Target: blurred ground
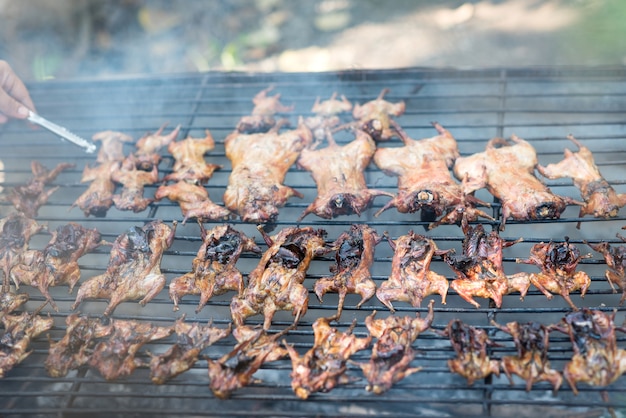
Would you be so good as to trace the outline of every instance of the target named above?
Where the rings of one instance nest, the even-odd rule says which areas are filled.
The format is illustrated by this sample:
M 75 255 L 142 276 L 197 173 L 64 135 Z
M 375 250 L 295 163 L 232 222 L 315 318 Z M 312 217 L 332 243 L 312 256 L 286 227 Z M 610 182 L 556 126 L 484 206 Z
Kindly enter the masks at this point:
M 540 65 L 626 65 L 626 2 L 621 0 L 483 0 L 476 1 L 346 0 L 222 0 L 216 1 L 182 0 L 58 0 L 53 2 L 45 0 L 16 1 L 0 0 L 0 58 L 5 59 L 27 80 L 56 78 L 97 77 L 220 70 L 268 71 L 324 71 L 355 68 L 379 69 L 417 66 L 469 68 L 535 66 Z

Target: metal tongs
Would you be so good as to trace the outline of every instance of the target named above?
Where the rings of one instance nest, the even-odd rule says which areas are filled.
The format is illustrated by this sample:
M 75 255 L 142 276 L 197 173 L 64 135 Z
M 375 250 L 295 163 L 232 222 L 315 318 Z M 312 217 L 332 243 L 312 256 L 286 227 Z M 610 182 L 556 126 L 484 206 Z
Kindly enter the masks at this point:
M 95 144 L 92 143 L 62 127 L 46 119 L 31 111 L 29 111 L 28 120 L 43 127 L 52 132 L 58 135 L 63 139 L 67 140 L 85 149 L 86 153 L 91 153 L 95 152 L 96 148 Z

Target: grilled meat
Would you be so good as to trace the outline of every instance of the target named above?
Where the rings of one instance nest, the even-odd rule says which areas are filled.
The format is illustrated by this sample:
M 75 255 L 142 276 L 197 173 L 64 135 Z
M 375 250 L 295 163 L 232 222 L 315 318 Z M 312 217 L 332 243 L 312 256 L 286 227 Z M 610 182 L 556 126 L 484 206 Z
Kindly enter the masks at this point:
M 138 140 L 135 145 L 136 149 L 135 154 L 135 163 L 138 169 L 144 171 L 152 171 L 153 166 L 157 165 L 161 159 L 159 152 L 163 147 L 167 146 L 176 139 L 181 127 L 180 125 L 167 135 L 163 135 L 163 132 L 168 123 L 162 125 L 156 133 L 148 133 Z
M 392 116 L 401 116 L 404 112 L 406 107 L 404 101 L 393 103 L 384 100 L 384 96 L 390 91 L 384 88 L 376 99 L 365 103 L 363 105 L 355 104 L 353 111 L 353 117 L 358 120 L 357 125 L 359 128 L 369 134 L 376 142 L 389 140 L 396 134 L 396 130 L 392 128 Z
M 113 204 L 113 197 L 115 190 L 115 184 L 112 179 L 113 173 L 119 172 L 120 166 L 120 162 L 116 161 L 106 161 L 92 168 L 86 165 L 83 171 L 81 182 L 91 182 L 86 191 L 72 204 L 71 208 L 78 206 L 84 213 L 87 218 L 90 214 L 96 217 L 104 217 L 109 209 Z
M 150 367 L 150 377 L 153 383 L 158 384 L 164 384 L 169 380 L 190 369 L 197 361 L 201 352 L 215 342 L 228 336 L 231 331 L 230 327 L 223 329 L 212 327 L 211 324 L 203 326 L 196 322 L 192 324 L 184 323 L 184 317 L 174 323 L 174 331 L 177 335 L 177 341 L 164 353 L 159 355 L 151 354 Z
M 367 188 L 364 171 L 369 164 L 376 149 L 376 145 L 368 134 L 362 131 L 356 131 L 354 140 L 346 145 L 339 147 L 328 130 L 327 134 L 328 146 L 322 149 L 303 149 L 297 162 L 299 168 L 310 171 L 317 186 L 317 198 L 309 205 L 298 219 L 300 222 L 308 213 L 313 213 L 321 218 L 330 219 L 340 215 L 360 214 L 372 205 L 374 198 L 381 195 L 393 197 L 393 195 L 387 192 Z
M 313 347 L 301 357 L 293 346 L 285 342 L 284 344 L 288 351 L 292 364 L 292 388 L 297 396 L 302 399 L 306 399 L 313 393 L 330 391 L 338 385 L 348 383 L 351 379 L 345 374 L 347 369 L 347 362 L 354 353 L 367 348 L 370 344 L 372 338 L 371 334 L 365 338 L 358 338 L 352 333 L 356 320 L 346 332 L 342 332 L 330 326 L 329 322 L 334 318 L 319 318 L 313 323 L 314 341 Z
M 268 133 L 243 134 L 236 131 L 229 135 L 225 140 L 226 157 L 232 162 L 232 172 L 223 198 L 226 207 L 241 217 L 244 222 L 252 222 L 263 223 L 275 220 L 278 214 L 278 209 L 283 206 L 290 197 L 294 196 L 303 197 L 300 193 L 282 183 L 288 170 L 296 161 L 301 151 L 312 142 L 312 135 L 301 119 L 298 128 L 279 134 L 280 124 L 275 125 Z
M 110 131 L 102 131 L 93 135 L 92 139 L 97 142 L 101 142 L 102 144 L 99 150 L 96 161 L 100 164 L 115 161 L 122 161 L 125 156 L 123 149 L 124 143 L 133 143 L 133 138 L 120 132 Z
M 240 133 L 255 133 L 266 132 L 276 125 L 276 121 L 274 115 L 281 112 L 289 112 L 293 110 L 295 106 L 286 106 L 280 103 L 281 94 L 277 94 L 273 96 L 268 96 L 267 93 L 273 90 L 274 86 L 270 86 L 256 94 L 253 100 L 254 107 L 251 115 L 242 117 L 238 123 L 236 129 Z
M 231 291 L 237 291 L 239 295 L 243 295 L 244 281 L 242 274 L 235 266 L 242 252 L 247 251 L 261 253 L 260 249 L 252 239 L 228 225 L 217 226 L 209 231 L 206 231 L 203 225 L 199 222 L 201 233 L 202 243 L 192 264 L 192 271 L 171 280 L 169 288 L 169 294 L 174 303 L 174 311 L 178 310 L 178 304 L 184 295 L 200 295 L 200 300 L 195 313 L 199 312 L 213 295 L 219 295 Z
M 415 355 L 412 344 L 423 331 L 429 329 L 434 317 L 433 307 L 434 301 L 429 302 L 429 312 L 426 318 L 422 319 L 418 316 L 412 318 L 408 316 L 401 317 L 389 316 L 384 319 L 374 319 L 376 311 L 366 318 L 365 323 L 371 335 L 377 339 L 373 345 L 371 357 L 369 363 L 359 364 L 368 382 L 366 390 L 380 395 L 388 390 L 397 382 L 414 373 L 420 371 L 421 367 L 410 368 L 409 366 Z
M 534 175 L 534 170 L 538 163 L 535 149 L 529 143 L 513 134 L 511 138 L 512 143 L 500 138 L 495 138 L 489 141 L 485 151 L 466 157 L 458 157 L 455 163 L 453 171 L 457 178 L 465 181 L 468 186 L 468 193 L 486 186 L 490 193 L 501 201 L 502 209 L 502 219 L 501 230 L 509 217 L 517 220 L 558 219 L 568 204 L 582 204 L 573 199 L 566 197 L 557 196 Z
M 210 198 L 207 189 L 201 184 L 191 183 L 185 180 L 181 180 L 176 183 L 171 185 L 162 185 L 156 190 L 154 199 L 157 201 L 166 198 L 172 201 L 179 203 L 181 211 L 183 215 L 183 225 L 189 219 L 194 218 L 200 221 L 227 220 L 231 217 L 231 212 L 227 209 L 213 202 Z
M 117 209 L 122 210 L 131 210 L 134 212 L 140 212 L 146 209 L 149 204 L 153 202 L 153 198 L 144 198 L 144 186 L 153 184 L 158 181 L 158 168 L 157 164 L 151 165 L 148 172 L 141 168 L 142 162 L 137 156 L 131 153 L 122 163 L 118 170 L 111 173 L 111 179 L 115 182 L 122 184 L 123 188 L 120 194 L 115 194 L 112 199 Z
M 31 237 L 42 230 L 47 229 L 47 226 L 38 223 L 34 220 L 26 217 L 20 213 L 13 213 L 4 218 L 0 219 L 0 267 L 4 273 L 3 284 L 3 290 L 9 289 L 9 280 L 11 276 L 11 270 L 17 265 L 21 264 L 28 249 L 28 244 Z M 14 284 L 19 288 L 19 283 Z
M 0 295 L 0 317 L 9 314 L 18 309 L 23 305 L 29 300 L 29 295 L 26 293 L 16 293 L 10 290 L 10 286 L 6 286 L 2 285 L 2 292 Z
M 342 95 L 340 101 L 337 97 L 337 93 L 335 91 L 329 99 L 320 102 L 320 98 L 317 97 L 311 111 L 316 115 L 305 119 L 305 123 L 310 130 L 311 130 L 316 141 L 323 141 L 326 137 L 327 130 L 331 130 L 334 128 L 338 127 L 341 121 L 338 115 L 344 112 L 350 112 L 352 109 L 352 104 L 346 97 Z
M 164 177 L 162 181 L 178 181 L 183 180 L 203 183 L 211 178 L 215 170 L 222 168 L 221 165 L 205 163 L 204 155 L 215 148 L 215 142 L 209 130 L 206 130 L 206 136 L 202 139 L 197 139 L 190 137 L 182 141 L 169 143 L 168 150 L 174 158 L 173 172 Z
M 394 252 L 391 271 L 388 279 L 382 283 L 376 292 L 378 299 L 393 312 L 395 312 L 392 301 L 408 302 L 414 307 L 418 307 L 426 296 L 437 293 L 441 296 L 444 305 L 449 285 L 446 277 L 430 270 L 430 266 L 433 256 L 442 256 L 451 250 L 439 250 L 433 240 L 424 236 L 416 234 L 411 230 L 407 235 L 400 236 L 394 241 L 388 238 L 389 243 Z
M 292 310 L 295 317 L 294 324 L 307 312 L 309 298 L 308 291 L 303 285 L 307 270 L 312 259 L 316 256 L 328 252 L 324 238 L 326 231 L 320 229 L 316 230 L 311 227 L 293 227 L 285 228 L 273 237 L 268 236 L 259 226 L 260 231 L 269 248 L 265 251 L 256 267 L 248 274 L 248 286 L 244 289 L 243 294 L 234 296 L 230 305 L 233 321 L 236 326 L 241 326 L 246 318 L 262 313 L 264 317 L 264 329 L 269 329 L 273 316 L 277 310 Z
M 160 269 L 160 265 L 163 253 L 173 243 L 177 222 L 171 228 L 158 219 L 145 225 L 141 228 L 133 227 L 119 236 L 113 244 L 107 269 L 103 274 L 90 278 L 81 285 L 78 291 L 76 300 L 72 307 L 74 310 L 84 299 L 95 298 L 109 299 L 110 301 L 104 312 L 105 317 L 110 315 L 119 303 L 128 300 L 142 299 L 138 302 L 143 306 L 155 297 L 165 286 L 166 278 Z
M 374 260 L 375 246 L 383 239 L 374 229 L 364 224 L 353 224 L 349 230 L 342 233 L 332 245 L 332 248 L 336 250 L 335 263 L 329 270 L 335 275 L 317 280 L 313 286 L 320 303 L 327 292 L 335 292 L 339 293 L 338 309 L 335 318 L 340 318 L 347 293 L 359 294 L 362 300 L 357 304 L 357 308 L 374 296 L 376 289 L 375 283 L 372 279 L 370 269 Z
M 614 292 L 616 292 L 615 286 L 622 290 L 622 296 L 620 300 L 620 305 L 622 305 L 626 299 L 626 246 L 622 245 L 613 247 L 607 242 L 602 242 L 595 244 L 590 243 L 586 243 L 594 250 L 602 254 L 608 268 L 605 273 L 605 275 Z M 626 237 L 617 234 L 617 237 L 626 243 Z
M 518 273 L 518 277 L 528 277 L 531 283 L 541 291 L 548 299 L 552 299 L 552 293 L 559 293 L 574 310 L 578 309 L 569 296 L 572 291 L 580 290 L 582 299 L 592 281 L 586 273 L 582 271 L 575 272 L 581 259 L 590 257 L 590 255 L 581 256 L 580 252 L 577 247 L 569 243 L 569 238 L 565 236 L 565 241 L 561 243 L 552 242 L 535 244 L 531 249 L 530 257 L 526 259 L 517 259 L 517 263 L 532 264 L 542 269 L 540 273 Z

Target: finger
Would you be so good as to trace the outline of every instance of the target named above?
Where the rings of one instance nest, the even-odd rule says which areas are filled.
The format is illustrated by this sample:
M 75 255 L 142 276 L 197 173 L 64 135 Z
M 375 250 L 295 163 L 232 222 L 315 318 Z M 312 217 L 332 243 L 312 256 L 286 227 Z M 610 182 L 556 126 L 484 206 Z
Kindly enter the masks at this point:
M 22 119 L 28 117 L 28 109 L 34 110 L 34 105 L 26 87 L 13 71 L 6 61 L 0 61 L 0 111 L 8 116 Z

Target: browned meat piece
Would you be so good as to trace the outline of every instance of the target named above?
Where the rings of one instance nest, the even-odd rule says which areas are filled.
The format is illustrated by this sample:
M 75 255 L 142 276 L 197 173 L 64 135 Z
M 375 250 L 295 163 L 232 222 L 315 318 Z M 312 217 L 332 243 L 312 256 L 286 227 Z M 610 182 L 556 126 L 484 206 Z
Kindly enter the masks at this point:
M 445 255 L 444 259 L 456 274 L 457 278 L 449 285 L 465 300 L 479 309 L 480 304 L 474 300 L 474 297 L 488 298 L 493 300 L 497 308 L 501 307 L 503 296 L 516 291 L 521 293 L 520 299 L 524 299 L 530 285 L 530 281 L 526 275 L 522 274 L 506 276 L 502 267 L 502 250 L 521 241 L 521 239 L 513 241 L 507 241 L 501 238 L 495 228 L 489 235 L 484 231 L 484 227 L 480 224 L 475 227 L 469 227 L 463 242 L 463 253 L 459 256 Z
M 89 360 L 89 365 L 98 370 L 105 379 L 112 380 L 128 376 L 138 367 L 144 365 L 143 361 L 135 356 L 142 346 L 148 342 L 158 340 L 169 336 L 174 330 L 173 326 L 166 327 L 158 326 L 148 322 L 142 322 L 131 320 L 111 320 L 112 330 L 108 338 L 97 343 Z
M 254 107 L 251 115 L 242 117 L 237 125 L 236 130 L 241 133 L 253 133 L 266 132 L 276 125 L 276 121 L 274 115 L 281 112 L 289 112 L 293 110 L 295 106 L 286 106 L 280 103 L 281 94 L 277 94 L 273 96 L 268 96 L 267 93 L 273 90 L 274 86 L 270 86 L 256 94 L 253 100 Z
M 19 315 L 4 315 L 1 319 L 5 329 L 4 333 L 0 339 L 0 378 L 4 377 L 13 367 L 23 361 L 32 352 L 28 350 L 32 340 L 42 333 L 51 329 L 54 323 L 53 318 L 49 317 L 45 318 L 38 315 L 38 311 L 32 313 L 24 312 Z
M 215 148 L 215 142 L 209 130 L 206 130 L 206 136 L 202 139 L 197 139 L 190 137 L 182 141 L 176 142 L 171 142 L 168 147 L 168 151 L 171 153 L 175 160 L 173 167 L 173 172 L 164 177 L 162 181 L 178 181 L 183 180 L 203 183 L 211 178 L 215 170 L 222 168 L 221 165 L 205 163 L 204 155 Z
M 594 250 L 602 254 L 607 265 L 608 269 L 606 270 L 605 275 L 614 292 L 616 292 L 615 286 L 622 290 L 622 296 L 620 300 L 620 305 L 622 305 L 626 299 L 626 246 L 622 245 L 613 247 L 607 242 L 602 242 L 595 244 L 590 243 L 586 243 Z M 626 237 L 617 234 L 617 237 L 626 243 Z
M 230 218 L 232 214 L 229 210 L 213 202 L 210 198 L 207 189 L 202 185 L 182 180 L 172 185 L 162 185 L 156 190 L 154 198 L 157 201 L 167 197 L 170 201 L 178 202 L 183 216 L 183 225 L 189 219 L 194 218 L 200 221 L 226 220 Z
M 123 162 L 119 169 L 111 173 L 111 179 L 115 182 L 122 184 L 123 188 L 120 194 L 113 195 L 113 201 L 117 209 L 122 210 L 131 210 L 134 212 L 140 212 L 146 209 L 153 199 L 149 198 L 144 198 L 144 186 L 153 184 L 158 181 L 158 168 L 156 164 L 152 165 L 149 171 L 145 171 L 140 168 L 140 161 L 131 153 Z
M 540 273 L 517 273 L 518 277 L 527 277 L 533 285 L 537 287 L 548 299 L 552 299 L 552 293 L 559 293 L 574 310 L 578 309 L 569 296 L 572 291 L 580 290 L 582 299 L 592 281 L 586 273 L 582 271 L 575 272 L 581 259 L 590 257 L 590 253 L 582 257 L 577 247 L 569 243 L 569 238 L 565 236 L 565 241 L 561 243 L 552 242 L 535 244 L 531 249 L 530 258 L 526 259 L 517 259 L 517 263 L 532 264 L 542 269 Z
M 515 135 L 511 135 L 512 144 L 502 138 L 495 138 L 489 141 L 485 151 L 466 157 L 458 157 L 454 165 L 454 173 L 458 179 L 464 180 L 470 187 L 469 192 L 485 187 L 493 195 L 501 201 L 502 209 L 502 220 L 501 229 L 504 229 L 505 223 L 508 218 L 523 221 L 541 219 L 558 219 L 568 204 L 583 204 L 568 197 L 557 196 L 533 174 L 538 162 L 535 149 L 529 143 Z
M 460 319 L 452 319 L 442 334 L 449 338 L 457 357 L 448 360 L 448 366 L 451 371 L 465 377 L 471 386 L 477 379 L 484 379 L 492 373 L 499 377 L 500 369 L 498 361 L 490 359 L 487 353 L 487 346 L 494 344 L 489 338 L 485 330 L 464 324 Z
M 563 381 L 562 374 L 551 368 L 548 358 L 549 340 L 549 332 L 552 329 L 536 322 L 530 322 L 523 324 L 514 321 L 507 323 L 505 327 L 492 321 L 492 324 L 512 336 L 517 352 L 517 356 L 504 356 L 501 361 L 503 370 L 513 385 L 513 380 L 512 375 L 518 375 L 527 382 L 526 387 L 526 391 L 530 391 L 533 384 L 542 381 L 547 381 L 551 383 L 553 387 L 553 393 L 556 394 Z
M 231 327 L 223 329 L 212 327 L 211 324 L 203 326 L 196 322 L 192 324 L 184 322 L 184 317 L 174 323 L 174 331 L 177 335 L 177 341 L 164 353 L 159 355 L 151 354 L 150 367 L 150 377 L 153 383 L 158 384 L 164 384 L 169 380 L 190 369 L 197 361 L 201 352 L 215 342 L 228 336 L 231 331 Z
M 67 316 L 65 321 L 67 326 L 65 334 L 59 341 L 55 342 L 51 341 L 48 356 L 45 361 L 45 367 L 48 373 L 52 377 L 63 377 L 67 375 L 70 370 L 75 370 L 88 363 L 94 348 L 96 344 L 96 340 L 107 336 L 112 332 L 113 328 L 112 324 L 104 324 L 99 318 L 92 318 L 75 313 Z
M 335 275 L 317 280 L 314 286 L 314 290 L 320 302 L 327 292 L 339 292 L 338 309 L 334 318 L 338 319 L 341 315 L 345 298 L 348 293 L 361 295 L 361 301 L 357 304 L 357 308 L 375 295 L 376 285 L 372 279 L 370 269 L 374 260 L 375 246 L 383 239 L 374 229 L 364 224 L 353 224 L 349 230 L 342 233 L 332 245 L 332 249 L 336 250 L 335 263 L 329 270 Z
M 393 316 L 375 320 L 376 311 L 366 318 L 365 323 L 371 335 L 377 339 L 372 348 L 371 360 L 364 364 L 359 364 L 368 382 L 366 389 L 378 395 L 387 391 L 397 382 L 414 373 L 420 371 L 421 367 L 410 368 L 409 366 L 415 355 L 412 344 L 423 331 L 429 329 L 434 317 L 433 307 L 434 301 L 429 302 L 429 312 L 426 318 L 422 319 L 418 316 L 412 318 L 408 316 L 401 317 Z
M 476 208 L 477 205 L 491 206 L 468 193 L 466 183 L 458 184 L 453 178 L 449 169 L 459 155 L 457 143 L 454 137 L 438 123 L 434 122 L 433 125 L 440 135 L 419 140 L 412 140 L 397 124 L 393 124 L 404 144 L 404 147 L 384 148 L 377 149 L 373 157 L 376 165 L 387 174 L 398 177 L 398 194 L 377 212 L 375 216 L 378 216 L 387 209 L 394 207 L 401 213 L 412 213 L 420 211 L 422 221 L 436 221 L 429 226 L 432 228 L 440 224 L 449 224 L 460 223 L 465 231 L 470 221 L 475 221 L 480 217 L 493 220 L 487 213 Z
M 606 219 L 617 216 L 620 208 L 626 205 L 626 194 L 618 194 L 603 177 L 595 163 L 594 158 L 590 150 L 579 142 L 572 134 L 567 137 L 578 147 L 578 152 L 573 152 L 568 149 L 564 151 L 565 158 L 558 163 L 545 166 L 537 165 L 537 170 L 544 176 L 550 179 L 568 177 L 572 178 L 575 186 L 580 190 L 584 204 L 580 209 L 579 218 L 592 213 L 594 217 Z
M 92 140 L 98 142 L 102 142 L 97 158 L 97 163 L 105 163 L 115 161 L 121 161 L 124 159 L 125 155 L 123 151 L 124 143 L 133 143 L 133 138 L 120 132 L 110 131 L 102 131 L 93 135 Z
M 177 126 L 173 131 L 166 135 L 162 134 L 168 123 L 164 123 L 156 133 L 148 133 L 138 140 L 135 145 L 136 149 L 135 156 L 137 168 L 144 171 L 151 171 L 156 164 L 157 166 L 161 158 L 159 152 L 163 147 L 168 146 L 171 142 L 175 140 L 180 130 L 181 126 Z
M 584 309 L 567 314 L 556 329 L 569 335 L 573 348 L 574 354 L 570 362 L 565 365 L 563 374 L 574 394 L 578 394 L 577 382 L 583 382 L 593 386 L 604 387 L 616 381 L 626 370 L 626 350 L 618 348 L 615 330 L 626 331 L 622 328 L 615 327 L 614 321 L 615 313 L 608 314 L 601 311 L 584 308 Z
M 113 244 L 107 269 L 105 273 L 91 278 L 84 282 L 79 288 L 76 300 L 72 307 L 73 310 L 85 299 L 95 298 L 110 299 L 109 304 L 104 312 L 105 317 L 110 315 L 120 302 L 131 300 L 142 299 L 138 302 L 143 306 L 155 297 L 165 286 L 166 278 L 160 269 L 160 265 L 163 253 L 173 242 L 177 223 L 174 220 L 173 229 L 157 219 L 145 225 L 141 228 L 133 227 L 119 236 Z
M 82 256 L 98 247 L 109 243 L 101 239 L 100 233 L 95 229 L 88 229 L 76 223 L 71 222 L 57 228 L 53 233 L 50 241 L 43 251 L 35 250 L 30 250 L 26 252 L 21 263 L 15 266 L 11 272 L 11 278 L 15 282 L 37 287 L 54 309 L 58 310 L 48 291 L 48 287 L 68 284 L 70 294 L 82 275 L 77 261 Z
M 26 184 L 17 186 L 10 190 L 8 195 L 8 199 L 18 211 L 23 213 L 26 217 L 33 218 L 37 216 L 39 208 L 48 202 L 49 197 L 61 186 L 58 186 L 45 190 L 45 186 L 52 182 L 63 171 L 76 166 L 70 163 L 60 163 L 54 169 L 49 170 L 37 161 L 31 161 L 31 168 L 34 177 Z
M 91 182 L 87 189 L 72 205 L 72 207 L 78 206 L 84 213 L 86 217 L 90 215 L 97 217 L 104 217 L 109 209 L 113 204 L 113 197 L 115 189 L 115 184 L 112 179 L 113 173 L 119 172 L 120 164 L 118 161 L 106 161 L 92 168 L 86 165 L 83 171 L 81 182 Z
M 19 308 L 26 303 L 29 299 L 29 295 L 26 293 L 16 293 L 11 291 L 9 286 L 2 285 L 2 292 L 0 295 L 0 316 L 11 313 Z
M 213 295 L 219 295 L 231 291 L 237 291 L 239 295 L 243 295 L 244 285 L 244 280 L 240 271 L 236 268 L 236 264 L 242 252 L 247 251 L 261 253 L 260 249 L 252 239 L 228 225 L 220 225 L 206 232 L 203 223 L 199 223 L 201 231 L 202 244 L 192 264 L 192 271 L 171 280 L 169 288 L 169 294 L 174 303 L 174 311 L 178 310 L 178 304 L 184 295 L 200 295 L 200 300 L 195 313 L 199 312 Z
M 285 228 L 273 237 L 269 237 L 259 226 L 260 232 L 269 248 L 263 254 L 257 266 L 248 274 L 248 284 L 242 295 L 234 296 L 230 305 L 233 321 L 236 326 L 241 326 L 246 318 L 262 313 L 264 317 L 264 329 L 269 329 L 274 315 L 277 310 L 292 310 L 295 317 L 294 324 L 307 312 L 309 298 L 308 291 L 303 284 L 310 262 L 316 256 L 328 252 L 324 238 L 326 231 L 320 229 L 316 230 L 311 227 L 293 227 Z
M 446 277 L 430 270 L 430 266 L 433 256 L 443 256 L 451 250 L 439 250 L 433 240 L 424 236 L 416 234 L 411 230 L 407 235 L 400 236 L 394 241 L 388 238 L 389 244 L 394 251 L 391 274 L 388 279 L 382 283 L 376 292 L 378 299 L 393 312 L 395 312 L 392 301 L 408 302 L 414 307 L 419 307 L 426 296 L 437 293 L 442 297 L 442 304 L 446 304 L 446 297 L 449 285 Z
M 317 186 L 317 198 L 309 205 L 298 219 L 300 222 L 308 213 L 313 213 L 321 218 L 330 219 L 340 215 L 360 214 L 372 205 L 374 198 L 381 195 L 393 197 L 391 193 L 367 188 L 364 171 L 368 166 L 377 147 L 370 136 L 362 131 L 356 131 L 354 140 L 347 145 L 339 146 L 334 140 L 331 134 L 327 132 L 328 146 L 322 149 L 303 149 L 297 163 L 299 168 L 310 171 Z
M 401 116 L 405 111 L 406 107 L 404 101 L 393 103 L 384 100 L 384 96 L 390 91 L 384 88 L 376 99 L 365 103 L 363 105 L 355 104 L 353 111 L 353 117 L 358 120 L 357 125 L 359 128 L 369 134 L 376 142 L 381 141 L 387 141 L 396 135 L 396 130 L 392 128 L 392 116 Z
M 221 399 L 227 399 L 235 390 L 249 385 L 253 380 L 252 375 L 265 363 L 272 362 L 287 356 L 287 350 L 280 346 L 278 339 L 284 335 L 289 329 L 270 335 L 261 329 L 247 326 L 239 326 L 233 330 L 233 335 L 238 343 L 231 352 L 216 360 L 208 359 L 208 373 L 210 380 L 210 387 L 214 395 Z
M 21 264 L 28 249 L 28 245 L 31 237 L 47 227 L 38 223 L 34 220 L 26 217 L 20 213 L 13 213 L 4 218 L 0 219 L 0 267 L 3 273 L 3 290 L 9 289 L 9 280 L 11 276 L 11 270 L 17 265 Z M 18 288 L 20 283 L 15 283 Z
M 342 332 L 330 326 L 329 322 L 334 318 L 319 318 L 313 323 L 314 341 L 313 347 L 301 357 L 291 344 L 283 342 L 288 351 L 292 363 L 291 384 L 296 395 L 302 399 L 306 399 L 313 393 L 330 391 L 338 385 L 349 383 L 351 379 L 345 374 L 347 369 L 346 363 L 353 354 L 368 347 L 372 338 L 371 334 L 365 338 L 358 338 L 352 333 L 356 320 L 346 332 Z
M 243 134 L 236 131 L 228 136 L 225 140 L 226 155 L 232 164 L 232 170 L 223 199 L 226 207 L 233 212 L 238 214 L 244 222 L 264 223 L 275 220 L 278 214 L 278 209 L 284 206 L 289 198 L 293 196 L 303 197 L 300 193 L 290 187 L 282 184 L 288 170 L 296 161 L 301 151 L 312 142 L 312 135 L 301 119 L 298 128 L 279 134 L 280 124 L 275 125 L 268 133 L 248 134 Z
M 316 115 L 305 119 L 305 123 L 309 128 L 311 130 L 316 141 L 323 141 L 326 137 L 326 131 L 338 127 L 341 121 L 338 115 L 344 112 L 350 112 L 352 109 L 352 105 L 345 96 L 341 95 L 341 100 L 337 99 L 337 94 L 335 91 L 329 99 L 320 102 L 320 98 L 317 97 L 311 111 Z

